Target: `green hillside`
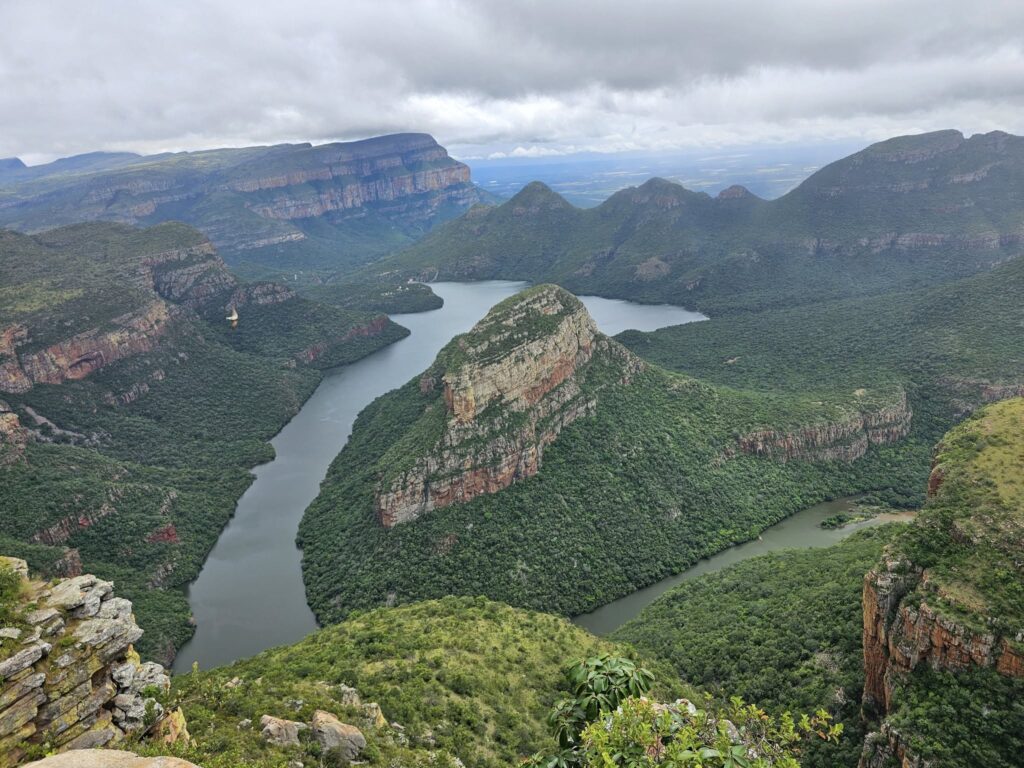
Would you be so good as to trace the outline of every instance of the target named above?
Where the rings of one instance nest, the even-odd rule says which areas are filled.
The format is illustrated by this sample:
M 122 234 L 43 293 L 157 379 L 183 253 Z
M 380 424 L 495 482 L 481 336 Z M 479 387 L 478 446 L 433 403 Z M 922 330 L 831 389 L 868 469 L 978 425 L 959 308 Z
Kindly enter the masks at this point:
M 1024 139 L 999 132 L 965 138 L 954 130 L 887 140 L 823 168 L 782 198 L 766 202 L 735 186 L 713 198 L 658 178 L 615 194 L 594 209 L 577 209 L 541 183 L 533 183 L 498 208 L 475 210 L 429 234 L 407 250 L 374 266 L 377 272 L 394 270 L 431 279 L 504 278 L 557 283 L 575 292 L 685 305 L 716 316 L 922 287 L 978 273 L 1023 252 L 1020 234 L 1024 213 L 1013 202 L 1024 180 Z
M 611 636 L 672 664 L 684 681 L 722 695 L 740 695 L 773 711 L 800 711 L 826 707 L 845 728 L 840 744 L 818 744 L 800 760 L 803 768 L 856 768 L 865 731 L 861 722 L 860 707 L 864 677 L 861 636 L 862 618 L 861 596 L 864 573 L 874 565 L 893 532 L 890 526 L 861 531 L 839 544 L 828 548 L 784 551 L 752 559 L 687 582 L 669 591 Z
M 179 753 L 207 768 L 233 768 L 238 765 L 283 768 L 290 760 L 311 758 L 304 747 L 277 749 L 267 746 L 257 727 L 239 728 L 243 718 L 256 724 L 264 713 L 306 722 L 317 708 L 337 713 L 345 722 L 357 722 L 367 735 L 368 747 L 361 759 L 372 765 L 445 765 L 455 755 L 469 768 L 512 765 L 534 752 L 555 749 L 545 718 L 557 698 L 565 695 L 567 683 L 562 671 L 567 661 L 604 651 L 631 654 L 629 650 L 601 640 L 557 617 L 515 609 L 480 598 L 452 598 L 366 613 L 319 631 L 295 645 L 274 649 L 216 671 L 176 677 L 172 696 L 180 700 L 199 746 Z M 389 723 L 397 722 L 401 727 L 363 725 L 365 714 L 356 706 L 345 705 L 341 685 L 357 688 L 363 703 L 377 702 Z M 658 684 L 653 693 L 671 701 L 682 691 L 667 666 L 654 664 Z

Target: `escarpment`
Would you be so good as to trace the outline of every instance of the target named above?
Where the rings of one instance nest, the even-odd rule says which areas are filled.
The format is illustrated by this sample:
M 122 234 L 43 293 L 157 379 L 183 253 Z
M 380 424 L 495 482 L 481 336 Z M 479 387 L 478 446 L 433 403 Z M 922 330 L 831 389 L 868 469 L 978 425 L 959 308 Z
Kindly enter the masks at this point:
M 114 595 L 112 584 L 89 574 L 49 583 L 28 579 L 28 565 L 22 560 L 0 557 L 0 567 L 8 578 L 16 578 L 18 596 L 11 603 L 10 594 L 5 592 L 5 624 L 0 630 L 0 768 L 13 768 L 31 755 L 117 745 L 129 738 L 148 737 L 167 742 L 190 739 L 180 710 L 166 711 L 163 703 L 171 683 L 162 665 L 142 661 L 132 647 L 144 633 L 135 622 L 132 603 Z
M 888 402 L 871 407 L 866 406 L 839 420 L 815 424 L 790 431 L 767 429 L 748 433 L 738 437 L 738 450 L 743 453 L 773 458 L 781 461 L 796 460 L 836 460 L 851 462 L 864 456 L 871 445 L 884 445 L 900 441 L 910 433 L 912 414 L 905 392 L 901 389 Z
M 455 160 L 427 134 L 397 134 L 348 143 L 278 145 L 137 158 L 115 166 L 69 176 L 40 165 L 29 178 L 9 176 L 4 187 L 14 202 L 0 210 L 0 222 L 29 232 L 75 222 L 103 220 L 135 225 L 182 220 L 199 228 L 222 250 L 237 253 L 269 248 L 303 249 L 306 238 L 345 237 L 345 220 L 377 217 L 395 227 L 418 231 L 485 200 L 481 191 L 471 183 L 469 167 Z
M 384 479 L 376 492 L 375 505 L 380 524 L 388 528 L 412 520 L 432 510 L 496 492 L 539 471 L 545 449 L 565 427 L 594 410 L 597 398 L 582 391 L 579 382 L 595 355 L 616 359 L 625 372 L 640 369 L 640 361 L 599 333 L 583 304 L 569 293 L 554 286 L 539 286 L 498 305 L 469 333 L 457 338 L 440 354 L 435 365 L 420 378 L 421 393 L 438 393 L 427 417 L 436 421 L 436 436 L 427 449 L 391 477 Z
M 1018 483 L 1024 468 L 1024 399 L 1015 398 L 989 406 L 947 434 L 938 449 L 929 486 L 929 499 L 917 522 L 887 550 L 879 566 L 865 576 L 863 593 L 864 713 L 879 722 L 879 730 L 867 739 L 861 768 L 887 765 L 890 759 L 904 766 L 926 765 L 928 755 L 916 755 L 910 744 L 917 724 L 910 704 L 923 669 L 955 674 L 969 687 L 972 671 L 989 670 L 1004 678 L 1024 679 L 1024 608 L 1015 597 L 1024 585 L 1024 569 L 1019 555 L 1024 549 L 1024 493 Z

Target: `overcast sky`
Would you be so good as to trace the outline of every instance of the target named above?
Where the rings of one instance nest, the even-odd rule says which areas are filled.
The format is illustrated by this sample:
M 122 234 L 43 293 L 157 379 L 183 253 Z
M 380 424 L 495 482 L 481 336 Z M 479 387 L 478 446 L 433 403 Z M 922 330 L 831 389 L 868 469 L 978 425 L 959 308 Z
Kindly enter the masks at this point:
M 146 152 L 259 143 L 344 140 L 397 131 L 428 131 L 460 158 L 590 151 L 612 151 L 864 139 L 950 127 L 970 133 L 999 129 L 1024 134 L 1024 0 L 718 0 L 712 3 L 683 0 L 478 0 L 0 0 L 0 157 L 18 155 L 31 162 L 100 148 Z

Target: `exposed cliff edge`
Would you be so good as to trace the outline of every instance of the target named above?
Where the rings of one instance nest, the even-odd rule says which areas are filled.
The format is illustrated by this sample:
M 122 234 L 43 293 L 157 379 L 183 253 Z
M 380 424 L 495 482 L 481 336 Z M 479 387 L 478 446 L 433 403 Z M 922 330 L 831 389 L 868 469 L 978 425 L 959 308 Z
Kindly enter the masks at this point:
M 10 768 L 35 755 L 119 744 L 130 736 L 149 736 L 169 743 L 190 738 L 180 709 L 169 713 L 161 702 L 170 687 L 170 679 L 161 664 L 141 661 L 132 646 L 144 634 L 135 621 L 131 602 L 113 595 L 113 585 L 88 574 L 49 583 L 29 579 L 28 566 L 23 560 L 0 557 L 0 569 L 8 587 L 4 590 L 0 634 L 0 768 Z
M 344 239 L 346 221 L 373 217 L 400 230 L 419 231 L 485 200 L 485 195 L 471 182 L 469 167 L 449 157 L 447 151 L 427 134 L 395 134 L 346 143 L 280 145 L 216 150 L 149 157 L 125 157 L 115 163 L 100 163 L 69 174 L 64 160 L 0 178 L 6 201 L 0 212 L 0 223 L 28 232 L 75 222 L 101 220 L 137 225 L 179 220 L 200 228 L 221 250 L 238 253 L 265 248 L 303 248 L 305 240 Z M 357 230 L 363 251 L 372 245 L 364 230 Z M 394 231 L 380 236 L 388 248 L 394 246 Z
M 1011 399 L 982 409 L 976 416 L 948 433 L 938 448 L 929 488 L 929 499 L 918 520 L 886 553 L 880 565 L 865 576 L 863 596 L 863 639 L 865 672 L 864 715 L 881 721 L 879 731 L 867 738 L 861 768 L 889 765 L 891 760 L 906 768 L 929 765 L 929 755 L 916 754 L 915 739 L 921 715 L 908 710 L 922 669 L 959 675 L 985 669 L 1005 678 L 1024 679 L 1024 606 L 1017 597 L 1024 588 L 1024 569 L 1019 555 L 1024 549 L 1024 493 L 1019 479 L 1024 473 L 1024 399 Z
M 583 394 L 576 379 L 596 354 L 615 358 L 621 364 L 623 380 L 642 366 L 638 359 L 598 332 L 597 327 L 578 298 L 555 286 L 543 285 L 524 292 L 496 306 L 474 329 L 450 343 L 420 380 L 420 391 L 442 393 L 422 427 L 428 438 L 421 444 L 427 449 L 390 478 L 385 478 L 376 494 L 375 505 L 380 523 L 388 528 L 414 519 L 432 510 L 498 491 L 539 471 L 545 447 L 570 423 L 594 410 L 595 397 Z
M 836 460 L 851 462 L 864 456 L 871 445 L 883 445 L 898 442 L 910 434 L 912 414 L 905 392 L 901 389 L 885 402 L 865 406 L 856 412 L 835 421 L 809 425 L 793 431 L 766 429 L 746 433 L 738 438 L 738 450 L 743 453 L 773 458 L 781 461 L 798 460 L 813 461 Z

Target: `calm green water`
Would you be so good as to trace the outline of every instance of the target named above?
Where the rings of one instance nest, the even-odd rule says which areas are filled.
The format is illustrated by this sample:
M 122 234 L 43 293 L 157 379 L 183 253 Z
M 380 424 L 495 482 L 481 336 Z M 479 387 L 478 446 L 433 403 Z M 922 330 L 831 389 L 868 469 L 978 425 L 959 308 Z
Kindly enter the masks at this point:
M 253 470 L 256 479 L 239 501 L 234 514 L 187 594 L 198 627 L 192 640 L 180 650 L 174 665 L 175 671 L 187 671 L 195 660 L 204 669 L 232 662 L 274 646 L 296 642 L 316 628 L 316 620 L 307 605 L 301 571 L 301 553 L 294 541 L 303 512 L 316 496 L 330 463 L 346 444 L 356 415 L 375 398 L 401 385 L 428 367 L 442 347 L 455 335 L 468 331 L 495 304 L 525 287 L 525 282 L 488 281 L 472 283 L 435 283 L 431 288 L 446 301 L 442 309 L 424 313 L 397 315 L 392 319 L 410 329 L 412 335 L 354 364 L 329 372 L 298 414 L 272 439 L 276 459 Z M 581 297 L 602 331 L 611 336 L 626 329 L 649 330 L 704 319 L 703 315 L 670 305 L 642 305 L 594 297 Z
M 819 547 L 826 547 L 836 543 L 862 528 L 898 519 L 907 519 L 907 515 L 882 515 L 871 520 L 837 529 L 826 529 L 819 527 L 822 521 L 838 512 L 850 510 L 853 505 L 851 499 L 841 499 L 816 505 L 791 516 L 764 531 L 760 538 L 730 548 L 699 562 L 689 569 L 605 605 L 592 612 L 574 617 L 573 622 L 599 635 L 608 634 L 635 617 L 648 605 L 669 589 L 685 581 L 723 568 L 746 559 L 781 549 Z

